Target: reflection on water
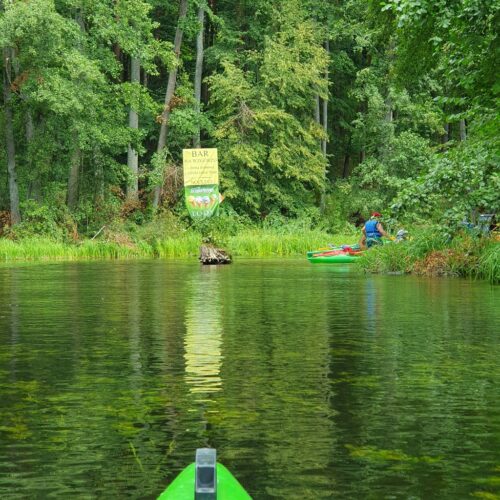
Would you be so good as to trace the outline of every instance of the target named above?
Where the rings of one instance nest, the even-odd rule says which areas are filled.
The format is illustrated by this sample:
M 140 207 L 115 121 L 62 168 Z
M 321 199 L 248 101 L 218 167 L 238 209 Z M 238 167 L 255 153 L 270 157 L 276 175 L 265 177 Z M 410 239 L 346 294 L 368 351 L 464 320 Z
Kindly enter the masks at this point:
M 313 266 L 301 261 L 240 261 L 230 266 L 204 267 L 191 263 L 148 261 L 0 266 L 0 498 L 154 498 L 193 457 L 195 447 L 216 446 L 220 457 L 255 498 L 315 499 L 320 498 L 494 498 L 499 495 L 500 437 L 500 313 L 498 307 L 500 289 L 479 282 L 388 276 L 366 277 L 336 266 Z
M 187 285 L 186 312 L 186 331 L 184 343 L 185 347 L 186 381 L 192 393 L 197 393 L 203 401 L 203 396 L 221 390 L 221 382 L 220 373 L 222 361 L 222 308 L 218 268 L 214 266 L 207 266 L 202 268 L 200 273 L 193 276 Z

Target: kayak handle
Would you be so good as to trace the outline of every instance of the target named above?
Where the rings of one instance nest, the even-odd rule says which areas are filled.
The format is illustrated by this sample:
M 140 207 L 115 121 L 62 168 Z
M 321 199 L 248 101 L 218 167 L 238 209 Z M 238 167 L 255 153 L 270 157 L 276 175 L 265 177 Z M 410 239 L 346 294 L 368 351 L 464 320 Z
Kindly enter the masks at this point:
M 196 450 L 195 469 L 195 500 L 217 500 L 217 486 L 216 463 L 216 450 L 209 448 L 200 448 Z

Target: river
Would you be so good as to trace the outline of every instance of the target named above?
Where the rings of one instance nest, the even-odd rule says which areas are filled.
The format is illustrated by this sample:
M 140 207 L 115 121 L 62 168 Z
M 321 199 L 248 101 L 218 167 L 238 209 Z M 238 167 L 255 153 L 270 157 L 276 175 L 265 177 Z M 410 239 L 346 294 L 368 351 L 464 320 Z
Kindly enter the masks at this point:
M 500 492 L 500 289 L 483 282 L 398 276 L 364 276 L 346 267 L 312 265 L 302 260 L 242 260 L 225 267 L 203 267 L 194 262 L 138 261 L 5 265 L 0 266 L 0 498 L 155 498 L 185 465 L 193 460 L 196 447 L 215 446 L 219 457 L 255 499 L 279 498 L 426 499 L 495 498 Z

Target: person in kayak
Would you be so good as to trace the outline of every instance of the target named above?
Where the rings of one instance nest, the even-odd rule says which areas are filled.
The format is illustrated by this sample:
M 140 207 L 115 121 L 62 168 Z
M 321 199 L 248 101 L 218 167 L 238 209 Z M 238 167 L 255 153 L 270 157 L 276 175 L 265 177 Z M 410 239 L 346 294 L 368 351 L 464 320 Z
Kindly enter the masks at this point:
M 359 244 L 361 248 L 369 248 L 375 245 L 382 243 L 382 237 L 390 238 L 391 237 L 387 234 L 379 220 L 383 216 L 377 212 L 373 212 L 370 219 L 365 223 L 362 229 L 362 236 Z

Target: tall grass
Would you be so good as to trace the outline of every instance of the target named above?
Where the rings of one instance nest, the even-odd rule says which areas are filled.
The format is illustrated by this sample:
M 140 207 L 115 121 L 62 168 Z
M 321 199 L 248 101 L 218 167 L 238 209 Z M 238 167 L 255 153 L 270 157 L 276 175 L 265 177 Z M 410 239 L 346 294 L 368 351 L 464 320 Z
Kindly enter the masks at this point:
M 82 260 L 152 258 L 163 258 L 168 259 L 197 257 L 203 236 L 196 231 L 188 231 L 174 236 L 160 237 L 148 242 L 139 240 L 134 243 L 123 244 L 114 242 L 89 240 L 73 244 L 56 242 L 46 239 L 25 239 L 17 242 L 0 238 L 0 261 L 21 260 Z M 235 235 L 226 237 L 226 244 L 222 245 L 231 255 L 242 257 L 252 257 L 295 256 L 303 255 L 309 250 L 321 248 L 328 244 L 354 243 L 357 238 L 351 235 L 331 235 L 321 231 L 303 230 L 298 233 L 282 232 L 272 228 L 268 229 L 243 229 Z
M 327 233 L 321 231 L 305 230 L 295 234 L 278 232 L 271 229 L 249 229 L 241 231 L 228 239 L 227 248 L 230 253 L 236 256 L 249 257 L 295 256 L 304 255 L 308 250 L 312 250 L 324 247 L 328 244 L 333 244 L 354 243 L 355 238 L 351 236 L 339 235 L 333 236 Z
M 494 284 L 500 284 L 500 242 L 493 242 L 487 246 L 481 254 L 479 260 L 477 272 L 478 277 L 485 279 Z
M 131 258 L 146 257 L 150 254 L 152 254 L 152 250 L 142 245 L 138 246 L 120 245 L 116 243 L 101 241 L 85 241 L 79 244 L 69 244 L 42 239 L 26 239 L 19 242 L 9 241 L 11 240 L 0 239 L 0 261 L 23 260 L 85 260 Z
M 184 258 L 196 256 L 199 252 L 199 248 L 201 244 L 202 239 L 201 235 L 195 232 L 188 232 L 174 237 L 168 237 L 161 239 L 155 239 L 152 245 L 153 256 L 161 258 Z
M 0 239 L 0 261 L 17 260 L 56 260 L 61 258 L 70 260 L 74 258 L 76 253 L 75 247 L 66 245 L 62 243 L 41 239 L 26 239 L 21 242 L 16 242 L 4 239 Z
M 436 227 L 431 227 L 420 230 L 410 241 L 406 241 L 402 243 L 391 243 L 378 247 L 371 248 L 369 252 L 365 252 L 359 263 L 361 268 L 366 271 L 378 273 L 397 272 L 409 273 L 414 271 L 417 262 L 433 252 L 438 252 L 444 250 L 450 244 L 445 234 Z
M 374 248 L 364 254 L 359 263 L 359 268 L 367 272 L 380 273 L 394 272 L 411 273 L 433 276 L 442 275 L 467 277 L 485 279 L 492 283 L 500 283 L 500 244 L 492 238 L 477 238 L 466 234 L 458 235 L 452 240 L 432 229 L 419 232 L 412 240 L 401 243 L 386 245 Z
M 408 273 L 412 272 L 414 264 L 416 260 L 408 245 L 403 243 L 401 244 L 389 244 L 373 248 L 369 251 L 364 253 L 358 263 L 358 267 L 367 272 L 378 273 L 388 273 L 397 272 Z

